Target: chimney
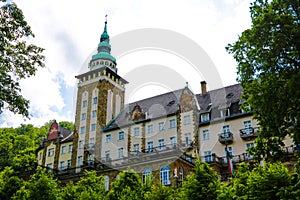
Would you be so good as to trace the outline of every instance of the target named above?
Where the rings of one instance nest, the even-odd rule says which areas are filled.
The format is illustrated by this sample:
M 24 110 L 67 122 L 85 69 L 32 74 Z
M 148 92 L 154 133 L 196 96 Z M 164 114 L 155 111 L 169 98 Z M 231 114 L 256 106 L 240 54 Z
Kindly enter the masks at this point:
M 207 93 L 206 82 L 207 81 L 202 81 L 200 82 L 201 86 L 201 90 L 202 94 L 206 94 Z

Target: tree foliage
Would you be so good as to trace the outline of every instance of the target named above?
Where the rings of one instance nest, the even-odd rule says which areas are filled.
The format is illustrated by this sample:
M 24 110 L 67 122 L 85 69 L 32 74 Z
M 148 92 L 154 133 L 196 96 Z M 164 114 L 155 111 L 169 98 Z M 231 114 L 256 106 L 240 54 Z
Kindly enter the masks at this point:
M 137 199 L 135 200 L 143 199 L 144 194 L 143 185 L 141 180 L 138 174 L 135 173 L 133 169 L 129 169 L 119 173 L 118 178 L 115 182 L 112 183 L 112 189 L 109 191 L 108 196 L 109 199 L 133 199 L 131 200 Z
M 57 181 L 53 179 L 53 175 L 51 175 L 49 171 L 45 171 L 47 170 L 39 167 L 37 171 L 34 175 L 32 175 L 31 179 L 22 186 L 20 190 L 18 190 L 13 198 L 14 200 L 33 199 L 53 200 L 61 198 L 60 197 L 60 189 Z
M 5 200 L 10 200 L 12 196 L 14 196 L 17 191 L 23 186 L 24 182 L 23 180 L 14 175 L 14 171 L 12 168 L 8 167 L 7 167 L 2 171 L 0 173 L 0 199 Z
M 19 171 L 30 170 L 35 168 L 36 158 L 36 151 L 43 137 L 46 137 L 52 123 L 51 121 L 40 127 L 35 127 L 31 124 L 25 125 L 21 125 L 16 128 L 0 128 L 0 170 L 2 170 L 7 166 L 12 167 L 15 171 Z M 65 128 L 71 128 L 75 125 L 70 122 L 62 122 Z
M 62 198 L 68 200 L 68 199 L 73 200 L 93 200 L 104 199 L 106 195 L 107 191 L 106 193 L 104 183 L 104 178 L 101 176 L 97 176 L 96 172 L 94 171 L 85 171 L 84 175 L 76 185 L 75 185 L 71 182 L 64 188 L 62 194 Z
M 254 108 L 254 118 L 258 120 L 260 125 L 261 129 L 256 147 L 257 156 L 264 155 L 271 151 L 278 152 L 283 144 L 282 140 L 288 135 L 292 136 L 296 144 L 300 144 L 300 69 L 300 2 L 293 0 L 256 0 L 251 4 L 250 11 L 252 20 L 252 24 L 251 28 L 244 31 L 236 42 L 227 46 L 227 51 L 232 54 L 238 64 L 238 80 L 241 84 L 243 88 L 243 98 L 247 104 Z
M 212 200 L 217 198 L 217 191 L 219 190 L 220 182 L 216 173 L 207 163 L 202 163 L 198 160 L 196 160 L 195 171 L 195 172 L 190 174 L 185 182 L 183 182 L 183 194 L 185 198 L 186 199 L 193 200 L 210 199 Z
M 242 163 L 239 166 L 234 178 L 228 183 L 222 183 L 221 188 L 219 192 L 218 199 L 238 200 L 255 199 L 259 200 L 290 199 L 299 199 L 300 183 L 297 176 L 294 177 L 292 173 L 288 171 L 287 167 L 280 163 L 265 163 L 264 166 L 256 165 L 251 171 L 249 164 Z
M 35 74 L 38 68 L 44 66 L 44 58 L 42 53 L 44 49 L 28 43 L 29 37 L 34 37 L 34 35 L 26 21 L 22 12 L 17 6 L 16 4 L 5 0 L 1 0 L 3 5 L 0 8 L 0 114 L 6 107 L 11 111 L 27 117 L 29 116 L 28 110 L 29 106 L 29 101 L 24 98 L 21 94 L 20 80 L 31 76 Z

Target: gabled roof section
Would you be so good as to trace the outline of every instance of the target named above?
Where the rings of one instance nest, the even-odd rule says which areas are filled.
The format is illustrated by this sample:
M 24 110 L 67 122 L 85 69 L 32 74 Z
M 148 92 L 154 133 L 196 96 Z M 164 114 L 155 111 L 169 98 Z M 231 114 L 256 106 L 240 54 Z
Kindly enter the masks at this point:
M 58 124 L 55 120 L 51 125 L 48 133 L 47 140 L 49 141 L 59 139 L 60 141 L 71 140 L 73 139 L 73 132 L 62 127 L 58 125 Z
M 210 91 L 205 94 L 197 94 L 196 97 L 200 106 L 200 114 L 203 113 L 209 112 L 211 109 L 216 108 L 221 110 L 230 107 L 231 104 L 234 103 L 241 101 L 242 89 L 241 85 L 240 84 L 236 84 L 234 85 L 233 85 L 218 89 Z
M 116 129 L 145 121 L 164 117 L 173 115 L 178 112 L 178 105 L 180 102 L 180 98 L 184 89 L 180 89 L 174 91 L 163 94 L 145 99 L 134 102 L 127 105 L 125 107 L 103 130 L 105 132 Z M 139 120 L 132 120 L 135 119 L 132 115 L 136 107 L 139 107 L 144 115 L 144 117 Z

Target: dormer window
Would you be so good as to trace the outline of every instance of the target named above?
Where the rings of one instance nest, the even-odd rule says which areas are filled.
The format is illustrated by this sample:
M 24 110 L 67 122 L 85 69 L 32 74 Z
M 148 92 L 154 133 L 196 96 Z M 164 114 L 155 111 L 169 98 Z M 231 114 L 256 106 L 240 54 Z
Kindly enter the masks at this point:
M 230 116 L 230 110 L 231 109 L 228 108 L 220 110 L 220 116 L 221 118 L 224 117 Z
M 201 122 L 206 122 L 210 121 L 210 113 L 203 113 L 205 114 L 201 114 Z

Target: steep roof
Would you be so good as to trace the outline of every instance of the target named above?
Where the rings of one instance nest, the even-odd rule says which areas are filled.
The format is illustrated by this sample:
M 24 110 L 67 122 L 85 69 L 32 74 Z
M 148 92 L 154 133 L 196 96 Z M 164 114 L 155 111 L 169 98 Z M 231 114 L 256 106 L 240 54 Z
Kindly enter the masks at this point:
M 185 88 L 181 89 L 170 92 L 156 96 L 141 100 L 126 105 L 124 109 L 104 128 L 104 132 L 121 127 L 134 124 L 142 121 L 159 118 L 167 116 L 174 114 L 178 111 L 178 103 L 179 105 L 181 95 L 184 89 Z M 140 107 L 141 111 L 145 116 L 145 117 L 139 120 L 132 120 L 132 113 L 136 105 Z
M 223 109 L 230 107 L 231 103 L 241 102 L 242 88 L 240 84 L 236 84 L 234 85 L 229 86 L 222 88 L 221 88 L 207 92 L 206 94 L 197 94 L 196 97 L 200 106 L 200 114 L 203 113 L 209 112 L 210 110 L 214 108 Z

